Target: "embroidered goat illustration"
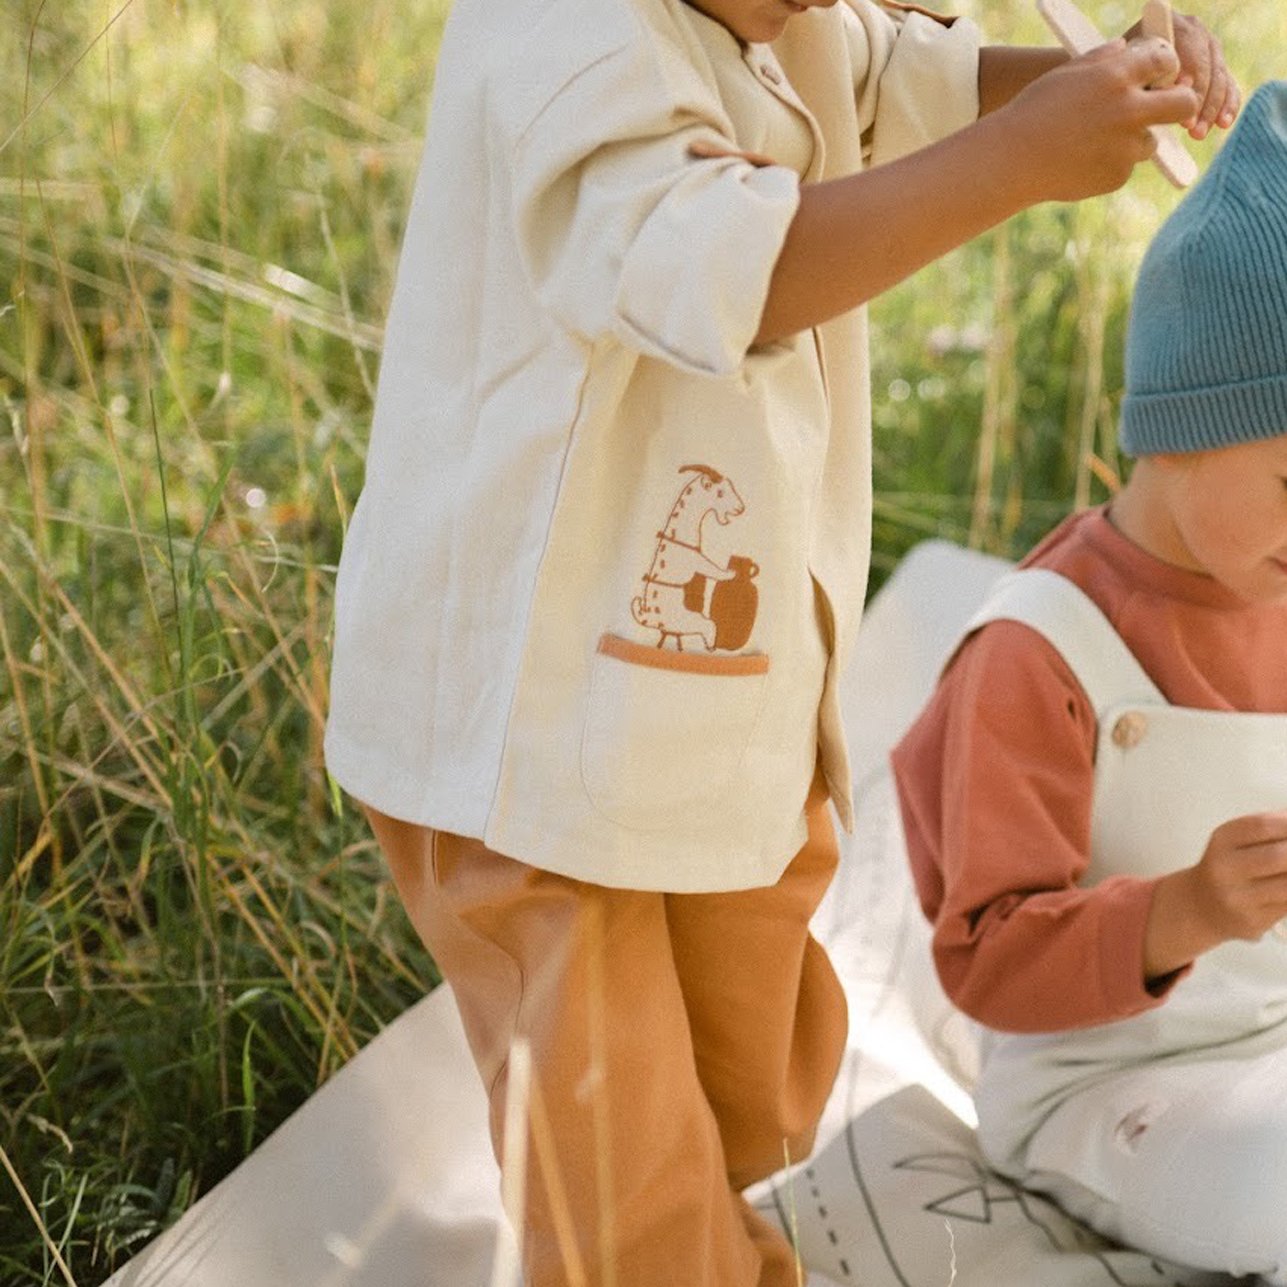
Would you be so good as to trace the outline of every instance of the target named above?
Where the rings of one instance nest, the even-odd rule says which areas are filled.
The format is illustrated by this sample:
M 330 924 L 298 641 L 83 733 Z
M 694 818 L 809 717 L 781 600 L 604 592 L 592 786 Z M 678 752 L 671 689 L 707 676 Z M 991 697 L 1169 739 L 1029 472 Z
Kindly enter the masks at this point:
M 745 512 L 745 504 L 730 480 L 707 465 L 684 465 L 678 472 L 695 475 L 685 483 L 657 539 L 657 545 L 640 594 L 632 600 L 632 616 L 642 626 L 659 631 L 658 648 L 673 638 L 677 649 L 683 652 L 685 636 L 699 635 L 707 651 L 740 649 L 750 636 L 758 607 L 758 592 L 753 582 L 760 569 L 749 557 L 732 556 L 723 568 L 703 553 L 702 526 L 711 515 L 722 527 Z

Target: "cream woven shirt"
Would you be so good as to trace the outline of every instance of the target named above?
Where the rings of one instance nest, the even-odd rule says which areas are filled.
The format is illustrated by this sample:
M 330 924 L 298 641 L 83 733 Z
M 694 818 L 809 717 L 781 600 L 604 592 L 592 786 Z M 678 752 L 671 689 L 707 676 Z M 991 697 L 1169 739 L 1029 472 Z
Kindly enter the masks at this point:
M 851 172 L 923 146 L 977 115 L 977 29 L 853 0 L 796 17 L 775 45 L 741 47 L 723 27 L 676 0 L 456 0 L 443 41 L 426 144 L 389 316 L 364 488 L 347 535 L 338 577 L 327 766 L 343 788 L 389 815 L 464 835 L 539 867 L 610 886 L 677 891 L 731 890 L 774 883 L 805 837 L 803 805 L 819 756 L 842 822 L 853 812 L 836 683 L 861 614 L 870 545 L 870 422 L 865 311 L 769 346 L 752 348 L 771 274 L 804 183 Z

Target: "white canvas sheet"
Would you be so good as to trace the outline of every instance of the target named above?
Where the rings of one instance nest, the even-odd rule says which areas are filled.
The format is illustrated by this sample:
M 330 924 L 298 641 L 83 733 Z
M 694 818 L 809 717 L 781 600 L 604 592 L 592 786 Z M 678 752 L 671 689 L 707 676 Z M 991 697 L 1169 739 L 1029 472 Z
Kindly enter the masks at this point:
M 752 1200 L 795 1232 L 804 1265 L 860 1287 L 1188 1287 L 1233 1280 L 1197 1276 L 1106 1245 L 1047 1203 L 987 1174 L 973 1141 L 968 1091 L 975 1052 L 968 1024 L 946 1004 L 928 961 L 928 937 L 906 871 L 886 753 L 920 708 L 961 627 L 1005 564 L 941 542 L 929 542 L 912 552 L 872 604 L 859 639 L 846 699 L 860 817 L 857 834 L 843 841 L 842 868 L 814 923 L 846 986 L 851 1008 L 850 1050 L 825 1115 L 815 1158 L 755 1190 Z M 223 1182 L 109 1282 L 114 1287 L 488 1287 L 501 1216 L 497 1171 L 486 1136 L 486 1107 L 449 991 L 443 987 L 390 1025 Z

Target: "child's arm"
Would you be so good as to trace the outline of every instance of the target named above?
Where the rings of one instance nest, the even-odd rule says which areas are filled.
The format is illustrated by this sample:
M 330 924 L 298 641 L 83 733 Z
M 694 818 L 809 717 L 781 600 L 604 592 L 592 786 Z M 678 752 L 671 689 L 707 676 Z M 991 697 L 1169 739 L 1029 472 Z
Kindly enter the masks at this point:
M 1004 106 L 1037 78 L 1069 61 L 1069 54 L 1058 47 L 982 46 L 979 51 L 979 66 L 978 79 L 980 116 L 984 116 Z
M 1028 206 L 1047 200 L 1075 200 L 1113 190 L 1125 182 L 1135 164 L 1153 153 L 1147 126 L 1192 120 L 1201 104 L 1188 86 L 1150 90 L 1145 87 L 1179 67 L 1175 52 L 1162 40 L 1117 41 L 1054 68 L 976 123 L 912 155 L 848 177 L 806 187 L 775 268 L 756 340 L 762 345 L 814 326 L 872 299 L 927 264 Z
M 965 644 L 927 709 L 893 753 L 909 856 L 923 909 L 934 923 L 934 959 L 945 990 L 958 1007 L 992 1028 L 1013 1031 L 1056 1031 L 1115 1021 L 1158 1005 L 1197 957 L 1227 940 L 1256 940 L 1287 915 L 1287 811 L 1237 818 L 1216 829 L 1199 863 L 1159 878 L 1115 876 L 1083 888 L 1089 857 L 1096 721 L 1079 685 L 1053 647 L 1020 624 L 1002 621 L 989 625 Z
M 1143 946 L 1156 880 L 1116 875 L 1087 888 L 1080 883 L 1088 870 L 1097 720 L 1079 684 L 1055 649 L 1024 625 L 1000 620 L 970 638 L 945 676 L 931 703 L 893 753 L 909 856 L 922 906 L 934 925 L 934 960 L 944 988 L 957 1007 L 996 1030 L 1036 1032 L 1066 1030 L 1123 1019 L 1160 1004 L 1181 975 L 1177 972 L 1160 978 L 1145 975 Z
M 1217 945 L 1235 939 L 1255 941 L 1287 915 L 1287 811 L 1235 818 L 1214 831 L 1202 859 L 1195 865 L 1160 879 L 1156 887 L 1145 931 L 1144 962 L 1148 977 L 1158 977 L 1179 968 Z

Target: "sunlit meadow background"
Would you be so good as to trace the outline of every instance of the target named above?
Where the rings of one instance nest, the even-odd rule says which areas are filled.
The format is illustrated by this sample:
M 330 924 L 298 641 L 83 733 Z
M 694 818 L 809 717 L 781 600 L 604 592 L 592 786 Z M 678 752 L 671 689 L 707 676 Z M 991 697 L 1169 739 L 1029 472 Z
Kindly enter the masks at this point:
M 358 487 L 381 333 L 447 0 L 4 0 L 0 20 L 0 988 L 0 1284 L 98 1283 L 224 1175 L 371 1036 L 434 983 L 433 967 L 401 919 L 364 826 L 329 786 L 320 757 L 334 564 Z M 1153 173 L 1141 172 L 1127 192 L 1077 208 L 1040 208 L 891 293 L 874 309 L 877 458 L 876 581 L 913 542 L 935 533 L 1014 556 L 1074 506 L 1103 499 L 1118 467 L 1114 438 L 1125 299 L 1143 244 L 1176 197 Z M 1244 84 L 1287 73 L 1287 18 L 1276 0 L 1203 0 Z M 1018 0 L 974 0 L 994 39 L 1045 41 L 1040 24 Z M 1093 9 L 1105 29 L 1129 25 L 1124 7 Z

